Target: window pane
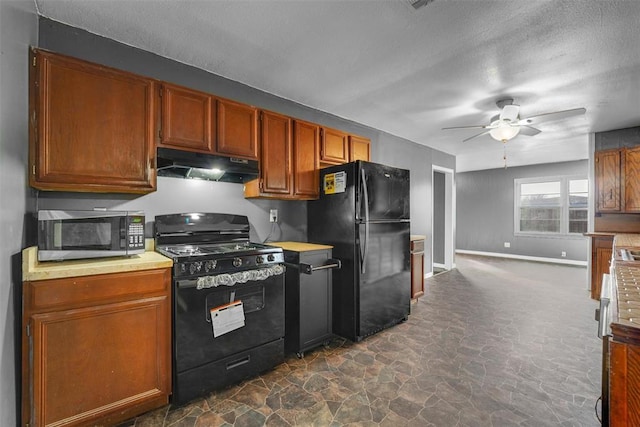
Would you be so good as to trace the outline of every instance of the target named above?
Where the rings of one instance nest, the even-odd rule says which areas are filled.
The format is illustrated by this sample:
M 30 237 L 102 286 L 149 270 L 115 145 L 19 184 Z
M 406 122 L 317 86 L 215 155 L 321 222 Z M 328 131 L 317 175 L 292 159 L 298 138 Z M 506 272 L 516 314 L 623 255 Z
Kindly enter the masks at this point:
M 581 179 L 577 180 L 570 180 L 569 183 L 569 189 L 570 193 L 588 193 L 588 180 L 586 179 Z
M 535 208 L 521 207 L 520 212 L 520 231 L 525 232 L 560 232 L 560 226 L 561 208 L 557 207 L 539 208 Z
M 569 180 L 569 233 L 583 233 L 587 231 L 588 217 L 588 180 L 584 179 L 578 180 Z
M 521 184 L 521 195 L 548 194 L 560 194 L 560 181 L 552 181 L 550 182 L 526 183 Z

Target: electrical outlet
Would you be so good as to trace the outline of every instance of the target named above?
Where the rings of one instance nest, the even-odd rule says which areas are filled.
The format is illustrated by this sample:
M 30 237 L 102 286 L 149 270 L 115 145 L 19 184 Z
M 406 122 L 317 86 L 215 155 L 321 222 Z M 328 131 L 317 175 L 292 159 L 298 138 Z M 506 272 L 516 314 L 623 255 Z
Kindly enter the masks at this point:
M 561 253 L 561 257 L 566 257 L 567 255 L 566 251 L 562 251 Z
M 504 247 L 506 248 L 510 248 L 510 242 L 504 242 Z
M 270 222 L 274 223 L 275 221 L 277 224 L 278 220 L 278 210 L 276 209 L 270 209 L 270 214 L 269 219 L 270 217 Z

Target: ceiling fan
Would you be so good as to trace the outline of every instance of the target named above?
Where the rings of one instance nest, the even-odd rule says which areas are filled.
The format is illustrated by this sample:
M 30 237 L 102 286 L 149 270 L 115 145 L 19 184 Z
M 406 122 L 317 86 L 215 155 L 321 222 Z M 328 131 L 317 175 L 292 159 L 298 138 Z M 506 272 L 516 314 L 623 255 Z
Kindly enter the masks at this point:
M 452 127 L 442 128 L 442 130 L 463 129 L 484 129 L 484 131 L 463 140 L 465 142 L 483 135 L 490 134 L 491 137 L 498 141 L 505 143 L 519 134 L 531 136 L 536 135 L 542 131 L 530 125 L 537 125 L 543 122 L 562 119 L 573 116 L 584 114 L 587 110 L 584 108 L 579 108 L 545 113 L 525 118 L 519 118 L 520 105 L 513 104 L 513 99 L 508 98 L 499 100 L 495 103 L 501 111 L 499 115 L 493 117 L 489 125 L 479 125 Z

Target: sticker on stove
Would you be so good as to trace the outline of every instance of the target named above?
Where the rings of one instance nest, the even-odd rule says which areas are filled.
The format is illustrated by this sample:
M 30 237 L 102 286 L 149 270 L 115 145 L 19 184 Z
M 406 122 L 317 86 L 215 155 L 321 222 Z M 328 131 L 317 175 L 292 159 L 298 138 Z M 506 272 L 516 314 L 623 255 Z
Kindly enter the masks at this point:
M 324 175 L 324 182 L 323 184 L 324 194 L 331 194 L 342 193 L 346 191 L 346 172 L 342 171 L 340 172 L 332 173 Z
M 238 300 L 228 304 L 210 309 L 211 319 L 214 337 L 217 337 L 245 326 L 245 320 L 243 302 Z

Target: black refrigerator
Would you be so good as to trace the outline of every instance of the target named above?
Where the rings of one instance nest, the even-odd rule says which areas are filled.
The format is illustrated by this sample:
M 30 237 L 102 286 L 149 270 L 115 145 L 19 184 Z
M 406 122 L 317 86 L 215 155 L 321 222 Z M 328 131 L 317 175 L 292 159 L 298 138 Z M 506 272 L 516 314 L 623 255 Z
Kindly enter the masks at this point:
M 323 243 L 333 246 L 333 257 L 341 260 L 342 268 L 333 271 L 333 333 L 357 341 L 407 319 L 410 311 L 411 280 L 410 275 L 410 188 L 409 171 L 370 162 L 357 161 L 351 163 L 325 168 L 320 171 L 320 198 L 307 204 L 308 218 L 308 241 L 312 243 Z

